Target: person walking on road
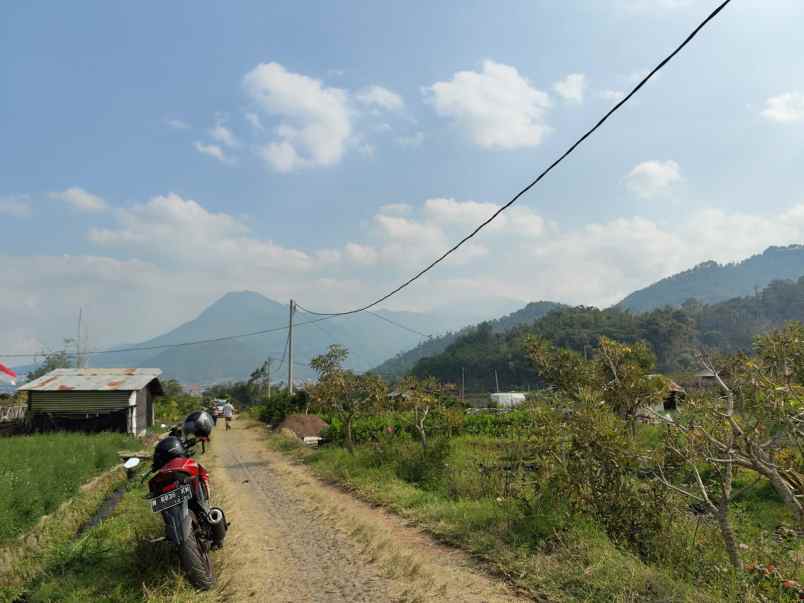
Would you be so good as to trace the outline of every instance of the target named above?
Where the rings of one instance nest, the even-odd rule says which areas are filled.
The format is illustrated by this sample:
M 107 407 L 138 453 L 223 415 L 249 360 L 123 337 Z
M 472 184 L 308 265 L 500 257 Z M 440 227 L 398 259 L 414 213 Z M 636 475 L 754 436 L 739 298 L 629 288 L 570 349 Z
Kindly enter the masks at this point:
M 223 407 L 223 414 L 225 421 L 227 431 L 231 429 L 231 423 L 234 413 L 234 408 L 230 401 L 226 401 Z

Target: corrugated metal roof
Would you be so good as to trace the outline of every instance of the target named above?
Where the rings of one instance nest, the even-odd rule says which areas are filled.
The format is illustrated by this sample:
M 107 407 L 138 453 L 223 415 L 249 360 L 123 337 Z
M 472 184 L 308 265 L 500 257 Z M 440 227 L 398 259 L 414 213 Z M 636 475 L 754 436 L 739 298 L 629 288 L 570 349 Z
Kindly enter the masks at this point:
M 37 379 L 18 388 L 19 391 L 135 391 L 144 388 L 152 381 L 160 376 L 162 371 L 154 368 L 95 368 L 69 369 L 56 369 Z

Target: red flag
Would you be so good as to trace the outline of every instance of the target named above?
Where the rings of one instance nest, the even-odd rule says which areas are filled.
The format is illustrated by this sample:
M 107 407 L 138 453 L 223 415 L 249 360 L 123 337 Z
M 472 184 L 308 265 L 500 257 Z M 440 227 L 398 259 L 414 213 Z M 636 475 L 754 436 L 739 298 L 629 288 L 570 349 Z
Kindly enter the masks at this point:
M 3 373 L 10 377 L 12 384 L 15 384 L 15 380 L 17 376 L 16 372 L 11 369 L 5 365 L 0 362 L 0 373 Z

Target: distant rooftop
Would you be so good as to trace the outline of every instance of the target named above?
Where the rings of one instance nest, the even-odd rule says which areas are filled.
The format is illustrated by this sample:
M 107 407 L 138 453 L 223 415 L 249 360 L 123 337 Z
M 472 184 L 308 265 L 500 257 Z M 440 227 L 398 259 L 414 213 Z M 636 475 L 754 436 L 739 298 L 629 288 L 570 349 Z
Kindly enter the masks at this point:
M 145 387 L 152 381 L 160 376 L 163 371 L 155 368 L 64 368 L 56 369 L 37 379 L 18 388 L 18 391 L 136 391 Z

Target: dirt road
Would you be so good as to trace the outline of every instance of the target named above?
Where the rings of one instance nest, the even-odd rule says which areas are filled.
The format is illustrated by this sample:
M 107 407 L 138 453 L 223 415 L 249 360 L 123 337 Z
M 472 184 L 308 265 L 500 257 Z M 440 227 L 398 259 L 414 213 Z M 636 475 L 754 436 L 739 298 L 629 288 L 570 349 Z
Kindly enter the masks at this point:
M 305 467 L 297 465 L 265 446 L 266 431 L 263 426 L 235 420 L 233 431 L 216 430 L 212 455 L 207 461 L 216 493 L 222 499 L 232 524 L 224 555 L 223 579 L 229 583 L 225 590 L 228 600 L 277 602 L 436 601 L 497 602 L 522 600 L 505 585 L 479 572 L 462 552 L 436 544 L 417 529 L 405 525 L 401 520 L 316 480 Z

